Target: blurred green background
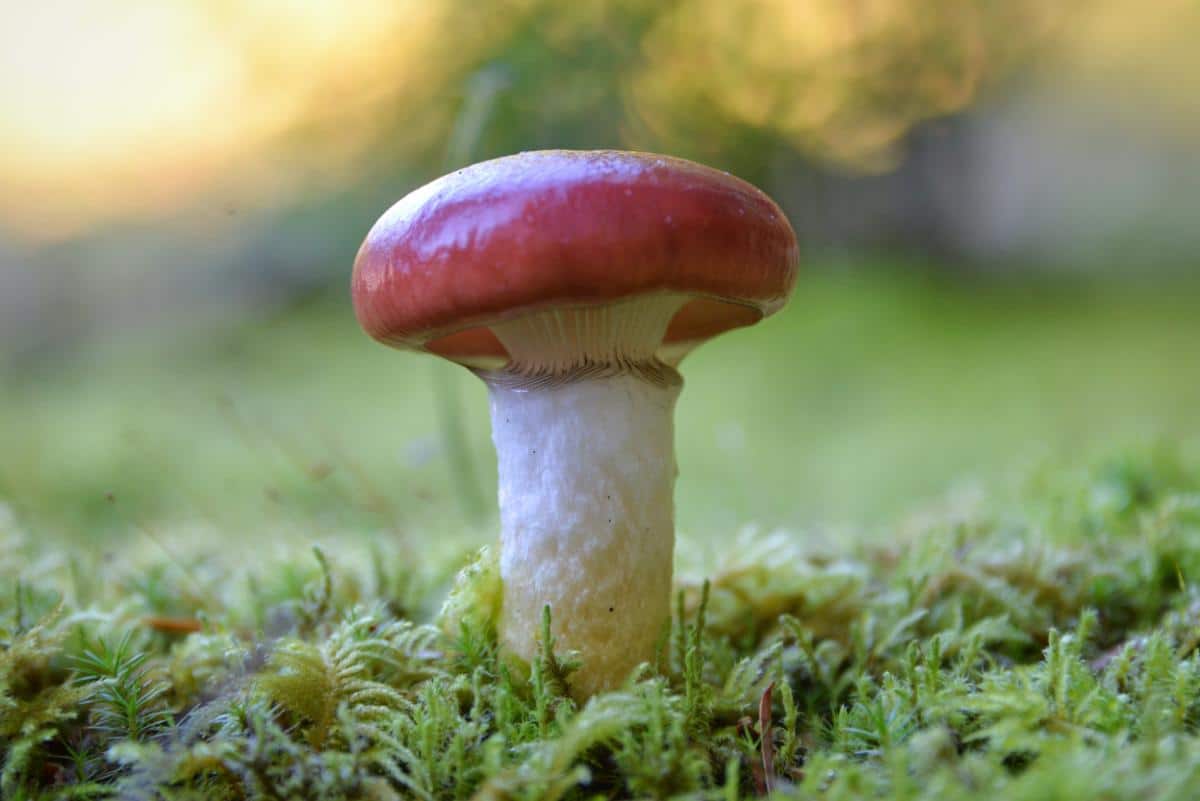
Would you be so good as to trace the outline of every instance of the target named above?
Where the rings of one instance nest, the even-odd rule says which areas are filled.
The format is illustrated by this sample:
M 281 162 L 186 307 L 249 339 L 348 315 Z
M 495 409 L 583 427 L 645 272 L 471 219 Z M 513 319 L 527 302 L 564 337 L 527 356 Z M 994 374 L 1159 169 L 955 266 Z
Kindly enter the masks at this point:
M 528 148 L 619 147 L 679 154 L 736 172 L 780 200 L 805 244 L 805 267 L 792 304 L 770 322 L 714 341 L 688 358 L 677 423 L 680 530 L 699 537 L 723 536 L 746 523 L 825 532 L 867 528 L 934 503 L 964 503 L 1042 460 L 1078 460 L 1132 443 L 1164 440 L 1192 447 L 1200 431 L 1200 54 L 1200 6 L 1189 0 L 1034 2 L 867 0 L 374 1 L 54 0 L 0 10 L 0 498 L 49 542 L 143 541 L 164 526 L 191 526 L 197 536 L 249 538 L 276 527 L 431 538 L 462 530 L 484 539 L 492 531 L 494 471 L 483 386 L 464 370 L 376 345 L 359 332 L 347 299 L 350 265 L 366 229 L 399 196 L 454 166 Z

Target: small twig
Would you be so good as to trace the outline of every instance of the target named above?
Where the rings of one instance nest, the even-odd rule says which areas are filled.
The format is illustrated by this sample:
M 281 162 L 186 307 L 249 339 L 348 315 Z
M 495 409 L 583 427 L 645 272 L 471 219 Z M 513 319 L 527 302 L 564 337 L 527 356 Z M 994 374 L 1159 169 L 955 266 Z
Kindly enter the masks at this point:
M 765 689 L 760 699 L 759 706 L 759 718 L 760 740 L 765 792 L 769 793 L 773 792 L 775 772 L 774 767 L 774 747 L 772 725 L 772 695 L 775 684 L 773 680 Z
M 187 634 L 202 631 L 202 622 L 196 618 L 184 617 L 156 616 L 147 616 L 142 619 L 142 624 L 156 631 L 171 634 Z

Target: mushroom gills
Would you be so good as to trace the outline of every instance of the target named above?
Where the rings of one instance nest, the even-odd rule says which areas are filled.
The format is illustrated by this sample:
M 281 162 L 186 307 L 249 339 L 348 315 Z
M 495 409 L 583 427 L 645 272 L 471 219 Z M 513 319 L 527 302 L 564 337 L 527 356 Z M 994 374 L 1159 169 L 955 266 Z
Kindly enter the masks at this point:
M 678 375 L 658 358 L 668 325 L 689 298 L 681 293 L 661 292 L 605 304 L 557 307 L 530 313 L 491 326 L 492 331 L 510 355 L 508 364 L 499 371 L 479 371 L 486 382 L 518 385 L 525 383 L 558 383 L 596 375 L 615 375 L 624 372 L 636 372 L 655 383 L 678 383 Z

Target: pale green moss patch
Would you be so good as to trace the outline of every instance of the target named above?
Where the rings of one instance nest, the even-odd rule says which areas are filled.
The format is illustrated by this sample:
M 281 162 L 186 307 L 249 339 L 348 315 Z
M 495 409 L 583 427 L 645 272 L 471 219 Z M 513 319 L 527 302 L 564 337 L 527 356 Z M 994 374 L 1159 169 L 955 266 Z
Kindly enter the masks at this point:
M 154 554 L 124 560 L 89 554 L 51 555 L 12 519 L 4 522 L 0 609 L 0 791 L 5 799 L 92 798 L 173 799 L 745 798 L 772 791 L 782 798 L 975 799 L 1193 798 L 1200 770 L 1200 471 L 1166 452 L 1113 459 L 1089 470 L 1041 470 L 1020 502 L 955 508 L 897 527 L 878 545 L 856 540 L 813 549 L 799 533 L 741 538 L 719 550 L 706 579 L 681 579 L 676 618 L 657 655 L 619 690 L 579 703 L 569 693 L 575 661 L 546 642 L 533 664 L 512 667 L 499 659 L 493 633 L 499 584 L 494 559 L 485 552 L 465 568 L 445 601 L 452 565 L 419 562 L 400 547 L 379 546 L 365 554 L 337 541 L 243 569 L 236 548 L 193 543 L 185 561 Z

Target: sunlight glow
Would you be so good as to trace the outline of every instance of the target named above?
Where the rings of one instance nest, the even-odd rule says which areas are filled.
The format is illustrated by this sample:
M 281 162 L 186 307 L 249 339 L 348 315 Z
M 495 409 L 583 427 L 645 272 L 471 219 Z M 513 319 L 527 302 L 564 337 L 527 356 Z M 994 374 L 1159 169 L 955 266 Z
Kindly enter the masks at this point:
M 1003 12 L 987 4 L 942 0 L 914 3 L 909 0 L 764 0 L 740 4 L 717 0 L 685 0 L 646 41 L 648 66 L 634 86 L 641 116 L 661 135 L 669 137 L 691 109 L 715 108 L 741 124 L 775 131 L 802 149 L 853 167 L 884 169 L 894 163 L 893 145 L 913 124 L 925 118 L 959 111 L 975 99 L 987 75 L 1002 71 L 1011 60 L 1013 46 L 1036 41 L 1055 16 L 1030 3 L 999 4 Z
M 1192 44 L 1200 26 L 1195 0 L 1151 0 L 1154 9 L 1117 0 L 1006 0 L 686 0 L 660 7 L 652 0 L 471 0 L 44 0 L 0 5 L 0 234 L 35 240 L 61 239 L 116 220 L 176 215 L 182 206 L 223 192 L 266 206 L 298 188 L 350 182 L 362 175 L 367 148 L 385 140 L 394 162 L 409 140 L 437 149 L 473 72 L 495 65 L 519 75 L 532 40 L 572 42 L 572 32 L 604 28 L 617 13 L 646 18 L 622 75 L 597 74 L 594 80 L 620 82 L 636 122 L 626 144 L 690 152 L 699 158 L 753 129 L 784 139 L 807 156 L 858 169 L 886 169 L 895 163 L 904 134 L 922 120 L 963 110 L 1037 51 L 1042 70 L 1137 96 L 1150 114 L 1177 120 L 1188 136 L 1200 125 L 1200 52 Z M 550 86 L 558 76 L 525 77 L 526 87 Z M 522 96 L 520 108 L 537 108 L 543 97 Z M 545 109 L 546 135 L 555 125 L 552 102 Z M 572 88 L 571 102 L 587 107 L 588 97 Z
M 36 4 L 0 5 L 0 211 L 7 224 L 36 236 L 59 236 L 91 222 L 131 211 L 145 212 L 204 185 L 230 163 L 253 152 L 311 114 L 327 115 L 396 88 L 411 74 L 431 17 L 424 2 L 309 0 L 240 0 L 236 3 L 171 0 L 44 0 Z

